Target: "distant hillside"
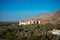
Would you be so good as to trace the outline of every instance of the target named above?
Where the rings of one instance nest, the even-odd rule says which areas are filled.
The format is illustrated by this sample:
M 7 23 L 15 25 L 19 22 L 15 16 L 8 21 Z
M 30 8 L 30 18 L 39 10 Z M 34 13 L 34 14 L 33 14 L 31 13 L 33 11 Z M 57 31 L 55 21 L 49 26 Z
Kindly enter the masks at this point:
M 60 10 L 57 11 L 49 14 L 43 14 L 33 18 L 27 19 L 30 20 L 35 19 L 33 20 L 37 19 L 40 19 L 41 20 L 41 24 L 49 24 L 47 23 L 54 24 L 60 24 Z

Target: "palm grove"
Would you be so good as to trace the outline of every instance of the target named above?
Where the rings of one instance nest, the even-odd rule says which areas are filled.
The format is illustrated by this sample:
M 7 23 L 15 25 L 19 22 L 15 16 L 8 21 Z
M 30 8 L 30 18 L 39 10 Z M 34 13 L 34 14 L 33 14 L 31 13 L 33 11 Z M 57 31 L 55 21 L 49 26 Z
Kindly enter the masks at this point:
M 47 24 L 44 25 L 38 24 L 25 25 L 18 26 L 17 24 L 13 25 L 7 25 L 9 24 L 5 25 L 0 25 L 0 39 L 9 40 L 59 40 L 60 38 L 60 36 L 58 35 L 52 35 L 54 34 L 47 32 L 52 30 L 54 29 L 56 29 L 60 30 L 60 25 L 58 24 L 59 25 Z

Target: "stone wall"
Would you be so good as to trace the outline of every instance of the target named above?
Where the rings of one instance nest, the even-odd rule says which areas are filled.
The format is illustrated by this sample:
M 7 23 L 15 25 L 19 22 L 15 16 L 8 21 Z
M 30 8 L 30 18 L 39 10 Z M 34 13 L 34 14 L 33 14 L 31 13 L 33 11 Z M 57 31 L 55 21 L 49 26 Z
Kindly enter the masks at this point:
M 40 24 L 40 20 L 36 21 L 38 20 L 28 20 L 30 21 L 26 21 L 24 22 L 20 21 L 18 25 L 24 25 L 35 24 Z

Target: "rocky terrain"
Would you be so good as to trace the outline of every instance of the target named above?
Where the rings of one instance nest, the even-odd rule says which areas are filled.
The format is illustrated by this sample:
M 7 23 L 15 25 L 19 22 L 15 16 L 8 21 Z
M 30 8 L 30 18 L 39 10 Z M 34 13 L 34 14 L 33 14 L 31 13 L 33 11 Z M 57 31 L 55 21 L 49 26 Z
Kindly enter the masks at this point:
M 32 19 L 36 20 L 37 19 L 41 20 L 41 24 L 49 24 L 47 23 L 52 24 L 60 24 L 60 10 L 57 11 L 52 13 L 47 14 L 43 14 L 33 18 L 28 19 L 28 20 L 32 20 Z

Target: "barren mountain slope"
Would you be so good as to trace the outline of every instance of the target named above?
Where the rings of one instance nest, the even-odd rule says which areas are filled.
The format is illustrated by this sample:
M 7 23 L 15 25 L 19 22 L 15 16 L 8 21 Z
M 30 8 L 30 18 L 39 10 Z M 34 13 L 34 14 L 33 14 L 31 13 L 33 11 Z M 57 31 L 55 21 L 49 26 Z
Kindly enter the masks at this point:
M 33 20 L 37 19 L 40 19 L 41 20 L 41 24 L 49 24 L 47 23 L 54 24 L 60 24 L 60 10 L 57 11 L 52 13 L 47 14 L 43 14 L 31 19 L 27 19 L 30 20 L 35 19 Z
M 49 23 L 56 24 L 60 24 L 60 10 L 57 11 L 53 13 L 47 14 L 45 14 L 41 15 L 36 18 L 40 18 L 41 19 L 41 23 L 44 24 Z

